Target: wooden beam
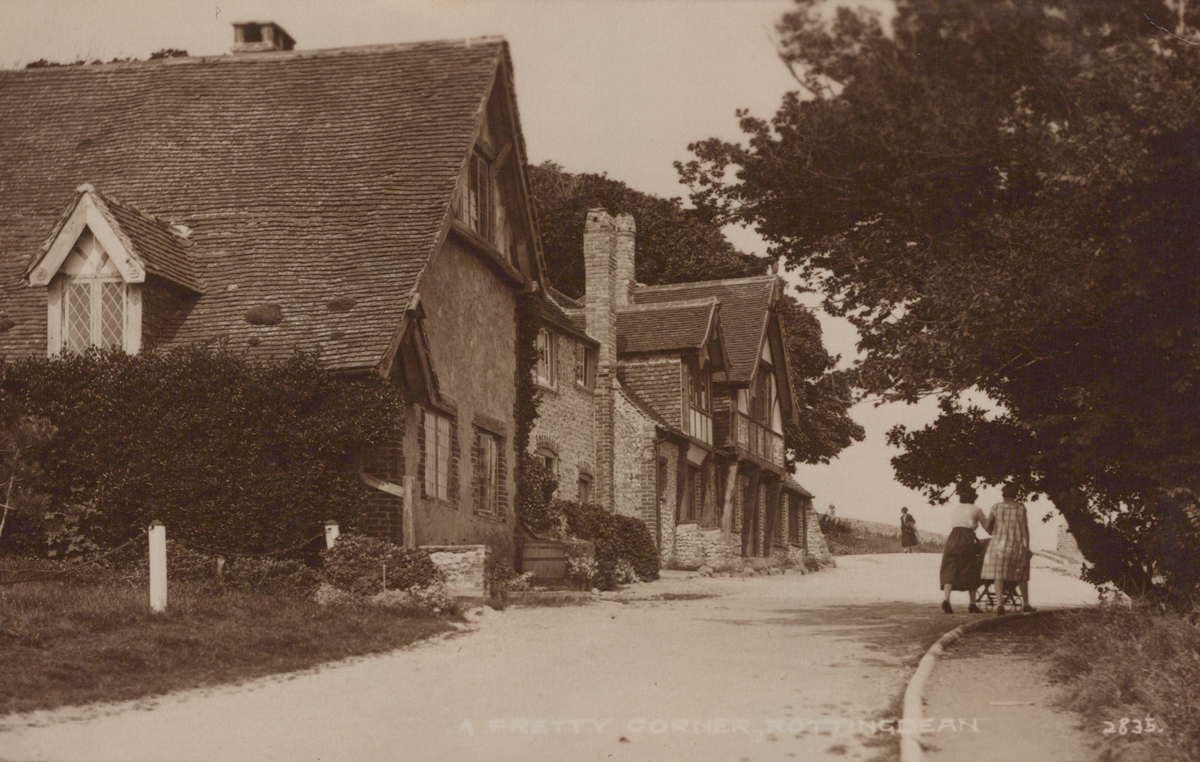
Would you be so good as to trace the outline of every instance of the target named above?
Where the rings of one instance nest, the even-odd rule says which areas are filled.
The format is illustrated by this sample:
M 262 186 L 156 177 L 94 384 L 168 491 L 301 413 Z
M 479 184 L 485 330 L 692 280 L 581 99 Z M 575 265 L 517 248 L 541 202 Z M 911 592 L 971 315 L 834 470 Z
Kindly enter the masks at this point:
M 763 557 L 769 559 L 773 544 L 773 536 L 780 507 L 780 499 L 783 493 L 781 480 L 771 480 L 767 485 L 766 505 L 764 527 Z
M 728 468 L 725 493 L 724 497 L 720 523 L 721 529 L 727 541 L 731 537 L 734 508 L 734 502 L 738 479 L 738 460 L 732 459 Z

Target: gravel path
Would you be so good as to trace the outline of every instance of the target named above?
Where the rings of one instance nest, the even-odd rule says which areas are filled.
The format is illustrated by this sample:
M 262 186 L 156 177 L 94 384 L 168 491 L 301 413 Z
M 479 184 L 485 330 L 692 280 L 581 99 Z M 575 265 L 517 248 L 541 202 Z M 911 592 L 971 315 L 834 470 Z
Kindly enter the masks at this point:
M 938 610 L 937 555 L 894 555 L 839 557 L 838 568 L 808 575 L 710 579 L 675 573 L 591 605 L 553 608 L 516 608 L 488 613 L 467 632 L 404 650 L 232 687 L 180 693 L 143 702 L 69 709 L 5 718 L 0 735 L 0 759 L 11 760 L 590 760 L 688 760 L 870 759 L 893 740 L 889 733 L 872 733 L 868 724 L 888 717 L 915 661 L 933 638 L 961 621 Z M 1049 570 L 1050 563 L 1034 559 L 1034 605 L 1077 605 L 1095 600 L 1090 587 Z

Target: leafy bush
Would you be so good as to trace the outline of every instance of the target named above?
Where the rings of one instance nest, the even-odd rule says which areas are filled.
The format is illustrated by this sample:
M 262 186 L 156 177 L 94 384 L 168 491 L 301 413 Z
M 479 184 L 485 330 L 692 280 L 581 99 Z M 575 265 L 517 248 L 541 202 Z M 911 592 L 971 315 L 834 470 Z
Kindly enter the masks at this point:
M 93 511 L 56 542 L 63 547 L 114 546 L 157 518 L 167 524 L 169 535 L 228 553 L 260 554 L 293 547 L 292 557 L 315 556 L 316 545 L 300 548 L 330 517 L 351 528 L 365 506 L 365 493 L 348 460 L 354 452 L 401 438 L 402 403 L 395 387 L 378 378 L 342 379 L 331 377 L 313 355 L 297 354 L 284 361 L 253 361 L 226 349 L 191 346 L 130 356 L 118 351 L 27 358 L 0 364 L 0 428 L 32 415 L 49 422 L 55 434 L 28 457 L 36 457 L 36 477 L 25 486 L 47 496 L 52 513 L 83 505 Z M 22 537 L 0 537 L 1 551 L 24 545 L 45 552 L 46 526 L 25 522 Z
M 609 513 L 599 506 L 557 500 L 555 510 L 561 511 L 566 518 L 568 531 L 572 536 L 594 542 L 598 569 L 596 583 L 600 588 L 609 589 L 620 583 L 619 577 L 628 577 L 627 570 L 618 567 L 622 560 L 627 562 L 638 579 L 649 581 L 659 577 L 659 557 L 654 541 L 644 523 L 636 518 Z
M 323 562 L 321 581 L 358 596 L 371 596 L 384 590 L 385 564 L 387 589 L 403 591 L 419 587 L 427 587 L 441 582 L 441 576 L 427 552 L 422 550 L 408 550 L 382 540 L 362 535 L 343 535 L 332 548 L 322 552 Z

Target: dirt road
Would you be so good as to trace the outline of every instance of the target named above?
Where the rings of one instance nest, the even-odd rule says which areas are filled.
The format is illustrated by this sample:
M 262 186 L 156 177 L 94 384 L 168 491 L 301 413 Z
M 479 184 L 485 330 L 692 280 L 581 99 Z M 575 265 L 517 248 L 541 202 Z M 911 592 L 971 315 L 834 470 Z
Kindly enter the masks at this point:
M 233 687 L 176 694 L 147 702 L 32 714 L 2 721 L 0 759 L 19 760 L 680 760 L 870 759 L 892 743 L 892 733 L 870 723 L 896 718 L 896 700 L 913 665 L 933 639 L 966 618 L 940 613 L 936 555 L 895 555 L 840 557 L 838 568 L 808 575 L 706 579 L 675 573 L 658 582 L 632 587 L 621 599 L 564 608 L 516 608 L 488 613 L 472 631 L 410 649 Z M 1038 606 L 1079 605 L 1096 599 L 1090 587 L 1050 570 L 1039 558 L 1033 572 L 1033 601 Z

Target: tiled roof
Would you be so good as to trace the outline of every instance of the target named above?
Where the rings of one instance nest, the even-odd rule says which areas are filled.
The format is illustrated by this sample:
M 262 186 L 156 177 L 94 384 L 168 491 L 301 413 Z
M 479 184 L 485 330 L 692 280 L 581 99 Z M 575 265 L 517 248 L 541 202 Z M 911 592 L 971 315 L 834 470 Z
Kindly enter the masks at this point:
M 775 297 L 778 279 L 773 275 L 734 279 L 677 284 L 662 286 L 637 286 L 632 293 L 634 301 L 638 305 L 660 304 L 714 297 L 720 302 L 721 326 L 731 366 L 728 373 L 729 383 L 736 384 L 748 383 L 755 370 L 769 315 L 769 309 Z
M 622 361 L 618 367 L 618 379 L 624 388 L 636 395 L 642 405 L 652 411 L 676 431 L 682 428 L 682 397 L 680 364 L 678 360 L 664 360 L 651 361 Z
M 109 223 L 126 248 L 144 267 L 147 273 L 161 277 L 183 286 L 198 294 L 204 290 L 195 274 L 195 269 L 187 252 L 187 244 L 181 235 L 168 229 L 166 225 L 127 205 L 101 194 L 89 185 L 79 187 L 73 200 L 59 217 L 46 241 L 31 260 L 30 269 L 48 252 L 70 215 L 86 194 Z
M 43 353 L 46 340 L 44 296 L 22 283 L 24 266 L 45 238 L 81 183 L 88 183 L 168 226 L 181 223 L 192 230 L 187 253 L 205 290 L 174 339 L 183 342 L 228 336 L 233 345 L 245 347 L 252 336 L 261 343 L 252 353 L 282 355 L 297 347 L 319 351 L 329 368 L 374 368 L 385 355 L 411 292 L 440 235 L 454 188 L 501 61 L 508 61 L 504 42 L 491 40 L 213 57 L 0 72 L 0 324 L 12 326 L 0 334 L 0 354 Z M 141 243 L 159 255 L 163 228 L 132 217 L 120 217 Z M 248 309 L 278 303 L 285 319 L 276 326 L 251 326 L 245 318 Z M 156 268 L 184 278 L 172 256 L 157 256 Z M 333 299 L 355 305 L 349 312 L 329 309 Z
M 815 496 L 802 486 L 789 474 L 785 474 L 782 479 L 783 487 L 788 490 L 799 494 L 804 497 L 811 498 Z
M 616 317 L 618 354 L 630 354 L 701 348 L 709 338 L 713 330 L 719 307 L 717 300 L 709 298 L 681 303 L 665 303 L 618 309 Z
M 672 425 L 668 422 L 646 402 L 630 388 L 626 386 L 620 386 L 619 390 L 633 406 L 645 415 L 658 426 L 668 432 L 677 436 L 686 438 L 686 435 L 678 428 Z

